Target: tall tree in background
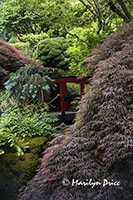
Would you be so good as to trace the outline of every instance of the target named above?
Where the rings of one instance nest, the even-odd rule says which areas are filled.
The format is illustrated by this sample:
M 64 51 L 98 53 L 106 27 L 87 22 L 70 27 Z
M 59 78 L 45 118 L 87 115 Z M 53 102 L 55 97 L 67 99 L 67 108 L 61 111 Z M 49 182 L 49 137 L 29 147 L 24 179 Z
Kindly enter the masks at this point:
M 119 3 L 120 9 L 118 8 L 117 7 L 113 1 L 111 0 L 109 0 L 108 3 L 109 6 L 112 11 L 114 12 L 123 19 L 125 20 L 123 21 L 127 21 L 131 19 L 132 17 L 132 16 L 129 10 L 126 5 L 126 2 L 130 4 L 132 6 L 133 6 L 133 2 L 129 0 L 125 1 L 125 2 L 122 0 L 117 0 L 118 5 Z
M 73 16 L 73 12 L 72 14 L 70 3 L 68 2 L 58 0 L 57 2 L 56 0 L 50 1 L 39 1 L 41 0 L 33 1 L 35 0 L 28 1 L 30 0 L 24 1 L 19 1 L 9 0 L 9 6 L 7 2 L 5 2 L 0 4 L 1 9 L 0 18 L 1 19 L 0 24 L 1 30 L 6 30 L 9 32 L 15 32 L 18 36 L 22 36 L 24 34 L 28 34 L 32 33 L 35 34 L 39 34 L 43 31 L 44 32 L 49 32 L 50 35 L 54 29 L 55 33 L 58 30 L 62 31 L 64 25 L 68 24 L 72 24 Z
M 111 11 L 112 11 L 116 14 L 121 18 L 125 20 L 126 21 L 132 18 L 131 14 L 130 9 L 126 8 L 132 6 L 132 2 L 129 0 L 125 1 L 125 2 L 122 0 L 117 0 L 114 4 L 114 1 L 112 0 L 104 1 L 106 0 L 79 0 L 89 11 L 91 15 L 92 15 L 94 20 L 98 20 L 98 24 L 97 33 L 98 35 L 103 28 L 110 23 L 110 21 L 113 16 Z
M 98 20 L 98 24 L 97 33 L 98 35 L 103 28 L 104 30 L 105 25 L 106 25 L 110 22 L 110 18 L 112 17 L 110 12 L 108 12 L 110 11 L 106 9 L 107 7 L 108 6 L 104 4 L 104 1 L 89 0 L 85 1 L 87 0 L 79 0 L 89 11 L 92 16 L 94 20 Z
M 121 18 L 125 20 L 125 21 L 131 18 L 132 13 L 131 8 L 132 10 L 132 2 L 129 0 L 116 0 L 118 1 L 110 0 L 70 0 L 67 1 L 63 0 L 56 0 L 42 1 L 38 0 L 34 1 L 34 0 L 28 1 L 30 0 L 24 1 L 7 0 L 0 2 L 0 7 L 1 11 L 0 16 L 0 25 L 1 31 L 13 32 L 19 36 L 23 34 L 32 33 L 37 34 L 42 32 L 49 32 L 49 34 L 54 33 L 54 36 L 58 36 L 62 34 L 63 37 L 68 33 L 75 27 L 79 27 L 79 26 L 84 28 L 92 26 L 95 30 L 96 22 L 98 22 L 97 33 L 99 34 L 101 30 L 107 31 L 104 29 L 111 24 L 114 18 Z

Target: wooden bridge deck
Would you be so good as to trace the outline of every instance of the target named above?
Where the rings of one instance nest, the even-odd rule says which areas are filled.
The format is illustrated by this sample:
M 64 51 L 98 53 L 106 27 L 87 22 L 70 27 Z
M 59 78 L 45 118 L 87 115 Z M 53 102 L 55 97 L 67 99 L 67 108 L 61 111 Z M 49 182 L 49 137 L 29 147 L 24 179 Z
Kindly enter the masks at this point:
M 75 111 L 66 111 L 64 116 L 63 116 L 66 122 L 67 121 L 73 121 L 76 113 Z M 49 111 L 48 116 L 55 116 L 61 120 L 62 120 L 62 113 L 60 112 L 50 112 Z

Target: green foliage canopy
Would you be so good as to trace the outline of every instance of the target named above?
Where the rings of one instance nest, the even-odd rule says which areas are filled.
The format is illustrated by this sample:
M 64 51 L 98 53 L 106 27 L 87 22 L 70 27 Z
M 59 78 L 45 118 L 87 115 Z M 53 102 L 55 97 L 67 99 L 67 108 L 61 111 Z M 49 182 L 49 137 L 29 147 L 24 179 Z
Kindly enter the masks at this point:
M 71 0 L 73 1 L 56 0 L 42 1 L 38 0 L 24 1 L 7 0 L 0 3 L 1 12 L 0 15 L 1 20 L 0 22 L 1 34 L 5 32 L 14 32 L 19 36 L 30 33 L 37 34 L 42 32 L 47 32 L 50 36 L 54 37 L 59 36 L 64 36 L 71 30 L 75 27 L 89 27 L 93 26 L 93 27 L 99 34 L 101 30 L 108 31 L 112 24 L 114 26 L 118 24 L 118 20 L 124 15 L 123 12 L 126 10 L 122 8 L 125 6 L 130 16 L 132 15 L 132 3 L 129 1 L 121 1 L 123 6 L 122 7 L 119 0 L 117 0 L 115 5 L 114 1 L 107 0 L 109 1 L 102 0 L 98 1 L 92 0 Z M 119 15 L 120 12 L 123 15 Z M 96 22 L 94 26 L 93 22 Z M 119 12 L 116 11 L 119 10 Z
M 79 27 L 80 28 L 75 28 L 69 33 L 72 33 L 72 35 L 68 34 L 67 33 L 66 38 L 67 42 L 68 40 L 69 46 L 66 52 L 69 59 L 69 74 L 78 75 L 84 75 L 91 74 L 91 70 L 89 70 L 86 68 L 86 64 L 84 61 L 87 56 L 90 52 L 90 50 L 97 46 L 102 40 L 103 39 L 101 35 L 98 36 L 94 30 L 89 28 L 87 29 Z M 73 35 L 73 34 L 77 36 L 77 38 L 73 37 Z
M 5 30 L 8 30 L 8 32 L 14 32 L 19 36 L 23 34 L 33 33 L 35 34 L 43 32 L 48 32 L 48 30 L 50 34 L 57 31 L 57 33 L 59 29 L 62 29 L 63 24 L 69 24 L 71 19 L 72 22 L 72 16 L 73 14 L 70 5 L 70 3 L 63 1 L 57 0 L 59 1 L 53 0 L 55 1 L 42 1 L 38 0 L 36 1 L 32 0 L 32 2 L 30 1 L 20 1 L 10 0 L 10 5 L 9 7 L 7 2 L 4 3 L 5 7 L 3 10 L 2 5 L 3 5 L 1 2 L 1 8 L 2 10 L 0 18 L 1 18 L 0 27 L 1 27 Z

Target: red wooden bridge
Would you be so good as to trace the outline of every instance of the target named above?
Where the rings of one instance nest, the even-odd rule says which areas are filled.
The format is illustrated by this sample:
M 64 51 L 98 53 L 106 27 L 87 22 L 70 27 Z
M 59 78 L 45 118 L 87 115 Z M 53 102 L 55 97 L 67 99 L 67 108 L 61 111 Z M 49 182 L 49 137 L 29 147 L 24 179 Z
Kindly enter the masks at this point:
M 65 121 L 65 110 L 66 112 L 68 108 L 68 104 L 66 100 L 65 102 L 65 98 L 67 95 L 67 83 L 76 83 L 80 84 L 80 95 L 82 96 L 84 93 L 84 86 L 85 84 L 89 84 L 92 79 L 92 78 L 85 76 L 73 76 L 69 77 L 62 77 L 56 78 L 55 77 L 54 82 L 59 84 L 60 90 L 61 106 L 61 113 L 57 112 L 58 117 L 61 114 L 62 121 Z M 27 105 L 29 104 L 28 97 L 29 96 L 25 96 L 25 98 Z M 73 114 L 74 116 L 74 112 L 73 112 L 68 113 L 67 111 L 67 115 L 69 116 Z M 49 115 L 56 115 L 56 112 L 50 114 Z
M 55 79 L 54 81 L 55 83 L 59 83 L 60 89 L 61 104 L 61 108 L 62 120 L 64 119 L 65 115 L 65 111 L 66 111 L 68 107 L 68 103 L 65 100 L 66 95 L 67 97 L 67 85 L 65 84 L 70 83 L 76 83 L 80 84 L 80 95 L 82 96 L 84 93 L 84 86 L 85 84 L 89 84 L 92 79 L 92 78 L 85 76 L 72 76 L 70 77 L 60 77 Z

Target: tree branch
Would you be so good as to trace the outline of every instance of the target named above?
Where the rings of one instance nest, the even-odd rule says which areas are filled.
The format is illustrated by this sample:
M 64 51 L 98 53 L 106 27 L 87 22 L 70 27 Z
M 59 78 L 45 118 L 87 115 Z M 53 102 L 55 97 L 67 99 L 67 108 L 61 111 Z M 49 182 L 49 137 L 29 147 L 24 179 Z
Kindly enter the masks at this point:
M 128 19 L 131 19 L 132 17 L 127 8 L 123 1 L 124 0 L 117 0 L 117 1 L 120 5 L 121 7 Z
M 83 1 L 84 0 L 78 0 L 92 13 L 96 18 L 97 16 L 93 11 L 90 6 Z
M 66 33 L 77 38 L 79 40 L 85 43 L 87 43 L 85 41 L 81 39 L 75 34 L 73 34 L 68 31 L 67 30 L 65 26 L 63 26 L 64 29 Z M 61 31 L 60 30 L 60 32 L 61 32 Z
M 92 6 L 93 9 L 97 15 L 97 7 L 94 1 L 94 5 L 93 5 L 93 3 L 90 2 L 89 0 L 87 0 L 88 4 L 90 4 L 90 6 Z M 95 5 L 95 6 L 94 6 Z
M 127 16 L 126 16 L 116 7 L 112 1 L 113 0 L 109 0 L 108 4 L 111 10 L 116 13 L 116 14 L 122 18 L 126 21 L 128 20 Z

